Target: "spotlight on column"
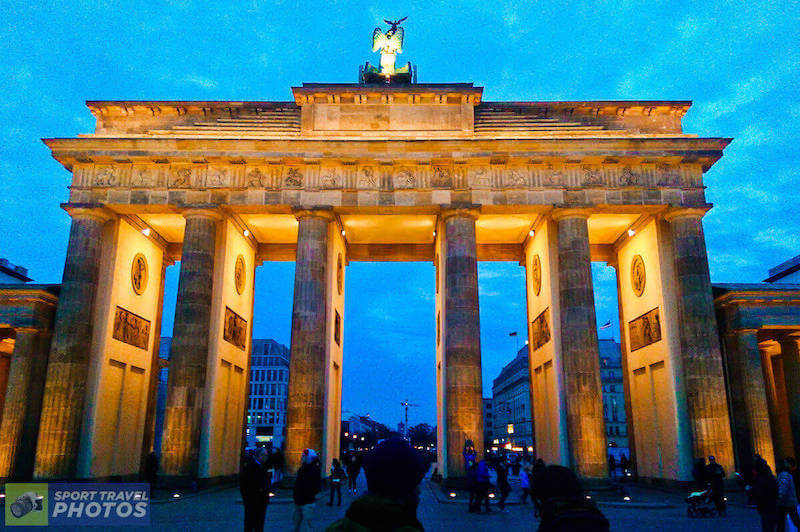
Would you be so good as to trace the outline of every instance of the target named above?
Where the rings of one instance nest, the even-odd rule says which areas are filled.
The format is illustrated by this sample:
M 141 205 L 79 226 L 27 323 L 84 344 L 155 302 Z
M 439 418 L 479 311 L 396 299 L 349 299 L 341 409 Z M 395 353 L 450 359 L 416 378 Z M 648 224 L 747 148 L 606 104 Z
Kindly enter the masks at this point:
M 270 492 L 269 495 L 270 497 L 274 497 L 275 495 L 275 493 L 274 492 Z
M 346 431 L 344 434 L 345 437 L 348 437 L 349 435 L 348 431 L 347 433 Z
M 487 496 L 489 496 L 489 498 L 493 499 L 495 498 L 495 494 L 493 493 L 491 493 Z
M 179 493 L 175 493 L 171 496 L 176 499 L 181 497 Z
M 634 236 L 636 232 L 632 229 L 628 229 L 627 233 L 629 237 L 630 237 Z
M 245 237 L 249 237 L 250 235 L 250 231 L 246 229 L 243 232 L 243 233 Z
M 431 232 L 433 233 L 433 237 L 436 237 L 437 234 L 436 231 Z
M 146 228 L 141 231 L 141 233 L 145 236 L 149 236 L 151 232 L 151 230 L 150 228 Z
M 35 492 L 25 492 L 16 499 L 10 506 L 10 511 L 15 518 L 20 518 L 33 511 L 42 511 L 43 507 L 43 496 L 39 495 Z
M 344 236 L 345 236 L 346 233 L 344 229 L 341 230 L 341 235 Z
M 532 237 L 535 235 L 535 232 L 532 228 L 529 232 L 529 236 Z
M 450 498 L 454 498 L 456 497 L 456 493 L 454 492 L 450 492 L 449 494 Z

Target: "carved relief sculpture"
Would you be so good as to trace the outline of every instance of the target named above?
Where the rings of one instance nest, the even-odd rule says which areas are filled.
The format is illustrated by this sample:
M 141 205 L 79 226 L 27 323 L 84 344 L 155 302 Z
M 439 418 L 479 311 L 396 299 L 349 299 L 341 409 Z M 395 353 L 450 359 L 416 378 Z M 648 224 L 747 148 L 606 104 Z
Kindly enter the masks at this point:
M 537 253 L 533 258 L 531 265 L 531 278 L 532 290 L 535 296 L 540 295 L 542 276 L 540 256 Z
M 324 170 L 322 175 L 321 182 L 321 187 L 324 189 L 332 189 L 341 188 L 341 180 L 335 168 L 329 168 Z
M 246 350 L 247 321 L 228 307 L 226 307 L 224 325 L 223 339 L 242 350 Z
M 359 171 L 358 188 L 373 188 L 377 186 L 377 181 L 376 177 L 377 173 L 376 169 L 372 167 L 362 167 Z
M 286 187 L 291 187 L 300 188 L 302 185 L 303 176 L 299 168 L 295 167 L 289 167 L 287 171 L 284 183 Z
M 644 347 L 652 344 L 661 340 L 660 317 L 658 308 L 655 308 L 645 314 L 629 322 L 629 331 L 631 351 L 635 351 Z
M 491 187 L 492 184 L 491 179 L 491 169 L 484 167 L 479 167 L 477 168 L 471 168 L 468 172 L 468 181 L 471 187 L 486 188 Z
M 620 180 L 622 185 L 627 186 L 642 186 L 642 181 L 641 174 L 634 172 L 632 168 L 627 166 L 622 169 Z
M 95 170 L 95 174 L 93 184 L 96 186 L 113 186 L 117 184 L 117 168 L 113 166 L 98 166 Z
M 634 293 L 638 298 L 643 294 L 646 284 L 646 275 L 645 266 L 642 258 L 639 254 L 633 257 L 631 265 L 631 285 Z
M 335 311 L 334 332 L 334 339 L 337 345 L 341 347 L 341 316 L 338 311 Z
M 143 254 L 139 253 L 133 258 L 131 269 L 131 282 L 133 291 L 138 295 L 140 295 L 145 291 L 148 280 L 148 267 L 146 259 Z
M 244 289 L 245 282 L 246 278 L 245 262 L 243 257 L 240 253 L 237 257 L 235 262 L 234 275 L 234 283 L 237 294 L 241 295 Z
M 148 346 L 150 326 L 151 322 L 127 310 L 117 306 L 116 308 L 112 338 L 135 347 L 146 350 Z
M 506 174 L 505 184 L 509 186 L 523 186 L 527 185 L 527 181 L 525 177 L 525 169 L 520 169 L 510 168 Z
M 453 184 L 452 172 L 448 167 L 438 166 L 433 168 L 433 176 L 431 182 L 431 186 L 435 188 L 451 188 Z
M 342 295 L 343 291 L 343 260 L 340 252 L 337 259 L 337 274 L 336 272 L 337 290 L 339 295 Z
M 414 174 L 411 169 L 407 168 L 402 168 L 397 171 L 394 177 L 394 187 L 398 189 L 403 189 L 414 188 L 416 185 L 416 179 Z
M 267 176 L 258 168 L 254 168 L 248 172 L 247 177 L 247 182 L 249 187 L 257 188 L 261 188 L 266 187 L 266 180 Z
M 656 166 L 657 182 L 657 186 L 675 186 L 680 185 L 680 174 L 677 168 L 675 168 L 667 164 L 659 164 Z
M 582 165 L 583 177 L 583 186 L 594 185 L 598 185 L 602 184 L 602 175 L 600 169 L 596 167 L 589 165 Z
M 551 336 L 549 324 L 549 307 L 542 312 L 531 322 L 531 343 L 534 351 L 539 349 L 551 340 Z
M 184 167 L 180 168 L 173 168 L 170 174 L 170 181 L 169 183 L 170 187 L 186 187 L 190 186 L 190 182 L 192 173 L 192 169 L 188 167 Z
M 231 186 L 231 181 L 232 173 L 230 169 L 223 167 L 211 167 L 208 169 L 207 180 L 207 186 L 211 188 L 227 187 Z

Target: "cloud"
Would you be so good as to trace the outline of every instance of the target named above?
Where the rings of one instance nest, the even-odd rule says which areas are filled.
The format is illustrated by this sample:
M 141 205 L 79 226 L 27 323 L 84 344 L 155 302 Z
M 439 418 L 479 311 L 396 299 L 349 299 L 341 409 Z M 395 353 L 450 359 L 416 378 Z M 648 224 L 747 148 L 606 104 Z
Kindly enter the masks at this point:
M 182 82 L 188 83 L 207 89 L 213 89 L 219 85 L 216 81 L 209 78 L 197 75 L 188 75 L 183 78 Z
M 755 234 L 754 241 L 767 246 L 784 250 L 792 250 L 796 252 L 800 247 L 800 239 L 796 230 L 779 227 L 770 227 Z

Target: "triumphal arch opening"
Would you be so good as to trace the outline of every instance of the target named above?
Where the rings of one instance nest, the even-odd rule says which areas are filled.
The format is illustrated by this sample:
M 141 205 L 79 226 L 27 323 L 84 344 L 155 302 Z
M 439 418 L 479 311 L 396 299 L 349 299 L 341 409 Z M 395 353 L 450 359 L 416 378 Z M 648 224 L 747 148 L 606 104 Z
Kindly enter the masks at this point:
M 691 103 L 682 101 L 487 102 L 473 83 L 414 83 L 416 72 L 410 64 L 395 77 L 367 65 L 358 84 L 305 83 L 292 89 L 292 101 L 88 101 L 97 124 L 93 133 L 44 141 L 73 178 L 64 208 L 72 218 L 64 276 L 55 315 L 37 430 L 22 431 L 22 416 L 3 418 L 4 434 L 14 435 L 0 447 L 1 476 L 9 477 L 16 458 L 32 447 L 31 474 L 37 479 L 122 477 L 138 474 L 143 457 L 152 450 L 156 367 L 166 265 L 181 261 L 161 458 L 164 473 L 174 478 L 210 480 L 237 474 L 247 400 L 255 267 L 265 261 L 296 261 L 286 450 L 289 472 L 297 469 L 303 448 L 321 449 L 324 469 L 339 454 L 345 273 L 351 261 L 430 261 L 435 265 L 436 315 L 429 318 L 437 333 L 431 368 L 437 375 L 439 469 L 449 479 L 463 475 L 462 447 L 467 439 L 483 450 L 481 361 L 477 261 L 518 261 L 526 270 L 529 351 L 537 454 L 548 462 L 569 465 L 585 478 L 604 478 L 607 471 L 591 261 L 604 261 L 617 268 L 625 385 L 635 460 L 640 477 L 689 480 L 694 457 L 714 455 L 730 472 L 734 458 L 724 376 L 702 225 L 707 205 L 702 176 L 720 157 L 729 140 L 684 134 L 680 123 Z

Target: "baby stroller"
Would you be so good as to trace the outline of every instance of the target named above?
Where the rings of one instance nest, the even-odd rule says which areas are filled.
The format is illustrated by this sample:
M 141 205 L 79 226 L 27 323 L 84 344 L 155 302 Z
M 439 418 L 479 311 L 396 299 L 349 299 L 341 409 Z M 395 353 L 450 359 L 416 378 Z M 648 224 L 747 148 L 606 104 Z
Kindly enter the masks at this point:
M 692 518 L 707 517 L 714 517 L 717 513 L 716 507 L 714 503 L 712 489 L 706 489 L 704 490 L 692 492 L 686 499 L 688 506 L 687 511 L 688 517 Z

